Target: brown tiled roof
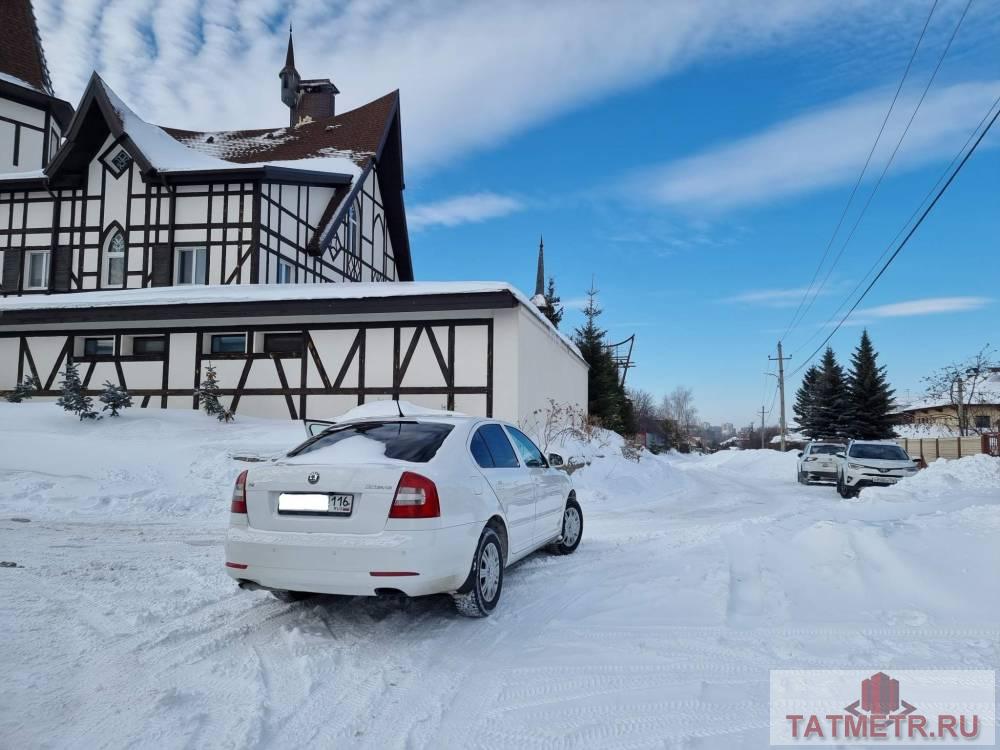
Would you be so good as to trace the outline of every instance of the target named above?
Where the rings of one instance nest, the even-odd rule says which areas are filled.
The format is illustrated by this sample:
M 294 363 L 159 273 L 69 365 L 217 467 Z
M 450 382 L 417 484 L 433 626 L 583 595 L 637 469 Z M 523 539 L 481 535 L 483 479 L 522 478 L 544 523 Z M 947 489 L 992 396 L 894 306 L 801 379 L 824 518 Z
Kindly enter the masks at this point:
M 187 147 L 217 158 L 241 164 L 295 160 L 327 156 L 338 153 L 348 155 L 361 167 L 365 167 L 377 152 L 398 102 L 398 91 L 394 91 L 382 97 L 352 110 L 330 117 L 313 120 L 290 127 L 272 129 L 202 132 L 162 128 L 171 136 Z
M 0 0 L 0 71 L 27 83 L 39 90 L 51 95 L 52 88 L 30 0 Z

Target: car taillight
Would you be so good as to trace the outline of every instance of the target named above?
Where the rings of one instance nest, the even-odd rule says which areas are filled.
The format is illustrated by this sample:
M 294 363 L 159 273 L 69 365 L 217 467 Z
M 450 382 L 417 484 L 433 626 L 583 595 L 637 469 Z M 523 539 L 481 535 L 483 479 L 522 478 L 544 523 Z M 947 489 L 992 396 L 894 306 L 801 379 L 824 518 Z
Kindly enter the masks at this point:
M 243 514 L 247 514 L 246 495 L 246 484 L 248 471 L 244 470 L 239 474 L 234 485 L 231 503 L 231 513 Z
M 436 486 L 431 480 L 421 475 L 411 472 L 404 472 L 397 487 L 389 515 L 390 518 L 431 518 L 440 516 L 440 505 Z

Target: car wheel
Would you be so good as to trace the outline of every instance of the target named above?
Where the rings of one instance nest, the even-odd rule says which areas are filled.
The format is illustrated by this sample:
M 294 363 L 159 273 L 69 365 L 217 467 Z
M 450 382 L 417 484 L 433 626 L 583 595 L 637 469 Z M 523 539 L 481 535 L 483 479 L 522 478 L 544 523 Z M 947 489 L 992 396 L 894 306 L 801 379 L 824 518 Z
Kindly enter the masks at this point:
M 493 528 L 487 527 L 483 532 L 476 549 L 468 579 L 459 591 L 452 595 L 458 613 L 467 617 L 485 617 L 492 613 L 500 599 L 503 584 L 504 566 L 502 547 L 500 537 Z
M 798 483 L 807 485 L 809 484 L 808 475 L 807 473 L 800 471 L 798 473 Z
M 282 602 L 291 603 L 303 600 L 309 598 L 311 594 L 304 592 L 281 590 L 271 590 L 270 592 L 272 596 Z
M 564 512 L 562 530 L 562 535 L 559 541 L 549 547 L 554 553 L 562 555 L 570 554 L 576 550 L 582 538 L 583 524 L 583 515 L 579 503 L 571 497 L 567 502 Z
M 845 499 L 850 496 L 847 493 L 846 487 L 842 475 L 838 474 L 837 481 L 837 491 L 840 496 Z

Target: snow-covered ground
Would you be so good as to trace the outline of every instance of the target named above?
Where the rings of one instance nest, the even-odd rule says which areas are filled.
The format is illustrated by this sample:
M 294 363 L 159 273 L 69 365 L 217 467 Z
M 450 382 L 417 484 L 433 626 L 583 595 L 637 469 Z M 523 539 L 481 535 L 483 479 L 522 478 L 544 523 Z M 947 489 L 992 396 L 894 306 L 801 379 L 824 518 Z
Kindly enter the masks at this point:
M 794 455 L 767 451 L 724 452 L 710 456 L 644 456 L 640 463 L 627 462 L 610 446 L 574 477 L 586 516 L 584 542 L 569 558 L 537 554 L 509 571 L 499 611 L 482 622 L 456 617 L 446 597 L 400 602 L 330 597 L 283 605 L 262 592 L 239 592 L 220 567 L 230 485 L 242 465 L 233 456 L 267 455 L 299 442 L 301 425 L 243 418 L 226 426 L 197 413 L 128 411 L 122 419 L 81 424 L 51 404 L 0 405 L 0 559 L 19 567 L 0 567 L 0 663 L 5 681 L 0 707 L 0 745 L 7 747 L 471 747 L 758 748 L 768 745 L 768 670 L 775 668 L 996 668 L 1000 655 L 1000 460 L 978 456 L 940 463 L 891 489 L 866 490 L 854 501 L 842 501 L 830 487 L 797 485 Z

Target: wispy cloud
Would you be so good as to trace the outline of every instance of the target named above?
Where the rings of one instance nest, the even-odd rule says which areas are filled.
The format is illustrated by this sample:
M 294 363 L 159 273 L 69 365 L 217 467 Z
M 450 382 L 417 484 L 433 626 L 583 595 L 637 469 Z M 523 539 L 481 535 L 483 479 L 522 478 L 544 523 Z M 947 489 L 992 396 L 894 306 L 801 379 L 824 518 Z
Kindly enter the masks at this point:
M 449 198 L 434 202 L 415 205 L 408 213 L 408 224 L 411 230 L 417 231 L 433 226 L 442 226 L 451 227 L 463 224 L 479 222 L 508 215 L 523 209 L 525 205 L 519 198 L 490 192 L 479 192 Z
M 411 3 L 305 0 L 247 2 L 187 0 L 156 3 L 149 0 L 38 0 L 34 1 L 50 68 L 61 96 L 76 100 L 92 69 L 97 69 L 139 114 L 157 123 L 199 129 L 275 126 L 288 119 L 278 94 L 277 72 L 283 61 L 288 21 L 301 31 L 296 36 L 296 62 L 304 77 L 331 76 L 340 89 L 338 109 L 348 109 L 397 88 L 401 90 L 407 167 L 429 169 L 498 142 L 601 97 L 672 74 L 694 63 L 778 47 L 803 39 L 857 39 L 857 27 L 897 30 L 912 15 L 926 13 L 923 1 L 899 2 L 890 9 L 873 0 L 774 0 L 764 5 L 736 0 L 677 0 L 661 3 L 627 0 L 613 6 L 597 0 L 508 1 L 463 0 Z
M 719 210 L 765 202 L 854 180 L 865 161 L 889 100 L 885 91 L 879 89 L 788 119 L 758 133 L 658 167 L 641 176 L 653 199 L 659 203 L 696 209 Z M 906 170 L 954 154 L 1000 91 L 1000 81 L 958 83 L 929 93 L 893 162 L 892 171 Z M 873 158 L 869 173 L 877 175 L 890 155 L 916 103 L 916 92 L 901 97 Z
M 799 288 L 763 289 L 746 291 L 718 300 L 724 303 L 756 305 L 770 307 L 788 307 L 797 305 L 809 289 L 806 287 Z M 828 295 L 841 288 L 842 282 L 838 284 L 833 284 L 820 290 L 820 296 Z
M 859 319 L 873 318 L 908 317 L 913 316 L 970 311 L 980 309 L 992 303 L 992 299 L 984 297 L 969 296 L 943 297 L 925 298 L 883 305 L 857 311 Z

